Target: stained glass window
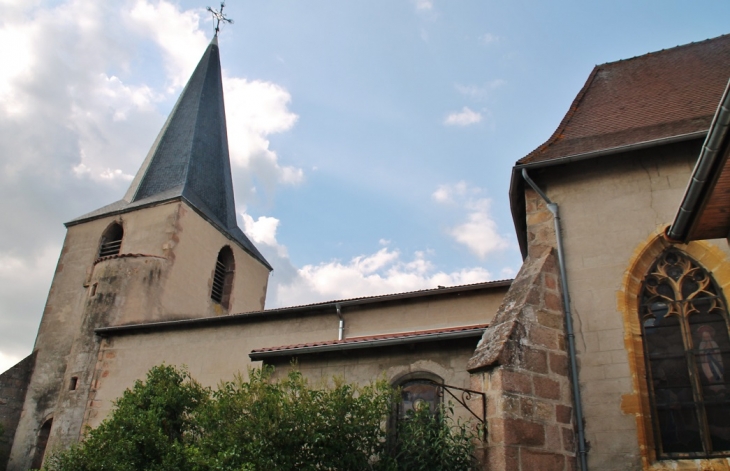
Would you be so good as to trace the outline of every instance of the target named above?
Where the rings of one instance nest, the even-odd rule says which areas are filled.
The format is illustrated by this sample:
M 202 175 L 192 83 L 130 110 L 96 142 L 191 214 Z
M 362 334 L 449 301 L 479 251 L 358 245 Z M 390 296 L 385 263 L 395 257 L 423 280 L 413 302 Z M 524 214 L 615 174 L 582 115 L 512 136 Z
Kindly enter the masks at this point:
M 730 365 L 730 340 L 728 336 L 728 313 L 722 292 L 708 272 L 683 252 L 670 248 L 660 255 L 643 280 L 639 312 L 643 335 L 648 383 L 657 453 L 660 458 L 730 456 L 730 384 L 726 376 L 726 367 Z

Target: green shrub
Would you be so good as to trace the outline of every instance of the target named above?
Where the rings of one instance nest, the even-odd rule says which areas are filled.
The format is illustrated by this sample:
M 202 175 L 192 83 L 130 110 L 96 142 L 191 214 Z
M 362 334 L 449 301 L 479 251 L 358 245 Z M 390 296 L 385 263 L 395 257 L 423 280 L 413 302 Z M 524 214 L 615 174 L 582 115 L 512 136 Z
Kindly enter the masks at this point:
M 450 406 L 441 408 L 440 413 L 435 415 L 427 408 L 417 409 L 409 412 L 405 420 L 399 420 L 394 450 L 392 454 L 397 465 L 396 469 L 400 471 L 465 471 L 476 469 L 477 464 L 473 454 L 475 434 L 470 423 L 455 423 L 453 419 L 453 410 Z
M 83 442 L 50 457 L 43 468 L 47 471 L 173 471 L 267 471 L 290 470 L 390 471 L 443 470 L 459 471 L 472 469 L 473 435 L 467 425 L 453 425 L 447 409 L 438 417 L 419 411 L 400 423 L 395 438 L 385 425 L 398 395 L 383 379 L 361 388 L 335 380 L 333 387 L 312 387 L 299 372 L 293 371 L 282 381 L 271 380 L 272 368 L 250 370 L 247 381 L 239 376 L 233 381 L 221 383 L 216 390 L 203 387 L 185 371 L 168 366 L 158 366 L 149 371 L 145 382 L 139 381 L 116 402 L 114 411 L 99 427 L 88 432 Z

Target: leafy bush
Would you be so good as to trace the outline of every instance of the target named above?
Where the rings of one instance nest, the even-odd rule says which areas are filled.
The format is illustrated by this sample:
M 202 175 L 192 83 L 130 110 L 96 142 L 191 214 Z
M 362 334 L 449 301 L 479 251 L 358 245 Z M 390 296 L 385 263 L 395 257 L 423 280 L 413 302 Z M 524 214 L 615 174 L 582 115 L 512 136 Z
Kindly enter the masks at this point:
M 197 414 L 210 400 L 210 391 L 193 380 L 188 373 L 169 366 L 159 366 L 149 370 L 146 382 L 137 381 L 132 389 L 127 391 L 116 401 L 114 413 L 97 428 L 88 433 L 84 442 L 72 447 L 68 451 L 51 456 L 43 467 L 48 470 L 89 471 L 99 470 L 124 471 L 152 470 L 158 471 L 192 470 L 195 438 L 202 434 L 196 419 Z
M 453 409 L 442 407 L 439 414 L 435 415 L 427 408 L 422 408 L 409 411 L 407 418 L 398 423 L 395 450 L 391 453 L 399 471 L 440 471 L 469 470 L 476 469 L 477 464 L 473 454 L 475 434 L 469 423 L 453 423 Z
M 233 381 L 221 383 L 216 391 L 199 385 L 186 371 L 167 366 L 158 366 L 149 371 L 145 382 L 139 381 L 115 403 L 115 410 L 99 427 L 89 432 L 83 442 L 50 457 L 43 468 L 47 471 L 138 471 L 258 471 L 291 470 L 391 471 L 446 470 L 472 470 L 473 435 L 467 425 L 454 425 L 445 412 L 439 418 L 420 410 L 400 423 L 394 438 L 385 425 L 398 395 L 383 379 L 362 388 L 335 380 L 332 388 L 313 388 L 299 372 L 294 371 L 281 381 L 271 380 L 271 368 L 250 371 L 248 380 L 238 377 Z

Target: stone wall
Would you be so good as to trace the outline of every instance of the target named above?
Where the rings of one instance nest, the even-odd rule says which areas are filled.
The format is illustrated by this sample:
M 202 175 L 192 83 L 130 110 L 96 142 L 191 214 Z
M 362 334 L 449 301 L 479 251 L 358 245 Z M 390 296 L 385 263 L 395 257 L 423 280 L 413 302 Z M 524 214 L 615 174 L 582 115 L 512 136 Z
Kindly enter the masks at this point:
M 575 469 L 575 438 L 571 387 L 565 341 L 563 308 L 560 295 L 557 261 L 552 249 L 546 248 L 540 254 L 534 253 L 527 258 L 492 323 L 485 333 L 468 365 L 474 387 L 487 393 L 487 420 L 488 424 L 487 469 L 505 471 L 566 471 Z
M 638 283 L 628 284 L 627 272 L 631 269 L 637 253 L 642 253 L 675 218 L 703 141 L 695 140 L 583 161 L 532 172 L 532 176 L 553 202 L 559 204 L 579 368 L 579 376 L 588 445 L 588 466 L 590 470 L 613 471 L 643 470 L 642 455 L 653 444 L 648 440 L 654 431 L 641 434 L 637 429 L 635 381 L 646 381 L 636 366 L 643 363 L 629 356 L 635 353 L 627 349 L 627 339 L 635 334 L 627 322 L 625 291 L 638 295 Z M 725 254 L 725 263 L 730 260 L 727 242 L 723 240 L 706 242 Z M 686 460 L 682 463 L 703 470 L 701 461 Z M 661 469 L 667 461 L 653 463 Z M 635 274 L 640 280 L 646 273 Z
M 0 469 L 5 469 L 12 445 L 15 433 L 22 411 L 28 385 L 35 361 L 35 353 L 33 353 L 2 374 L 0 376 L 0 426 L 3 432 L 0 436 Z

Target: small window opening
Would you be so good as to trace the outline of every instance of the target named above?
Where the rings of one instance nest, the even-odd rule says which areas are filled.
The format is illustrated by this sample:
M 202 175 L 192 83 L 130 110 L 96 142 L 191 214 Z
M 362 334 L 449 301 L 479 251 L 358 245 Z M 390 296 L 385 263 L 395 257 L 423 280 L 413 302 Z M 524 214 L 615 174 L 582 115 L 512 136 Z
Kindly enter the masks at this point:
M 96 295 L 98 283 L 93 283 L 90 290 L 90 297 L 92 297 Z
M 103 257 L 120 254 L 121 246 L 124 232 L 122 227 L 118 222 L 114 222 L 105 230 L 102 236 L 98 254 L 98 257 Z
M 75 377 L 72 377 L 70 381 L 69 388 L 70 391 L 74 391 L 77 389 L 78 381 L 78 377 L 74 376 Z
M 42 467 L 47 444 L 49 438 L 53 420 L 50 418 L 42 426 L 37 437 L 33 460 L 31 468 L 35 469 L 39 469 Z
M 433 414 L 437 414 L 441 403 L 442 395 L 440 392 L 441 386 L 437 383 L 429 379 L 413 379 L 408 381 L 401 383 L 401 399 L 398 409 L 398 420 L 402 420 L 407 419 L 411 411 L 415 412 L 420 410 L 427 409 Z
M 231 248 L 227 246 L 222 248 L 218 255 L 215 267 L 211 292 L 211 299 L 215 302 L 221 304 L 223 307 L 228 308 L 232 289 L 232 285 L 235 267 L 234 257 Z

